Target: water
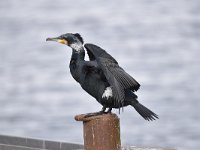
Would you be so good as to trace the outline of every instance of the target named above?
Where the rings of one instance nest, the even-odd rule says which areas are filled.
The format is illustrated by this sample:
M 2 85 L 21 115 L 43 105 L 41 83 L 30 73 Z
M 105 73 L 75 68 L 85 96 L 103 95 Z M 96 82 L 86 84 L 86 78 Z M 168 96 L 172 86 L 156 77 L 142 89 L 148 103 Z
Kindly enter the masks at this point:
M 147 122 L 138 115 L 133 108 L 127 107 L 120 116 L 121 122 L 121 133 L 123 145 L 147 146 L 161 146 L 174 147 L 184 150 L 195 150 L 200 148 L 200 118 L 199 114 L 200 104 L 199 98 L 200 80 L 200 52 L 199 48 L 200 34 L 200 1 L 196 0 L 176 0 L 170 1 L 146 0 L 108 1 L 92 0 L 76 1 L 61 0 L 55 1 L 51 0 L 29 1 L 23 0 L 19 1 L 15 0 L 0 0 L 0 134 L 5 134 L 23 136 L 82 143 L 82 124 L 73 120 L 76 114 L 96 111 L 102 108 L 95 100 L 82 90 L 78 84 L 72 79 L 68 67 L 71 54 L 71 49 L 63 45 L 51 42 L 44 42 L 47 37 L 57 36 L 63 33 L 70 32 L 80 32 L 86 42 L 94 43 L 104 48 L 116 58 L 124 69 L 133 76 L 141 83 L 142 87 L 137 93 L 141 102 L 159 115 L 160 119 L 154 122 Z

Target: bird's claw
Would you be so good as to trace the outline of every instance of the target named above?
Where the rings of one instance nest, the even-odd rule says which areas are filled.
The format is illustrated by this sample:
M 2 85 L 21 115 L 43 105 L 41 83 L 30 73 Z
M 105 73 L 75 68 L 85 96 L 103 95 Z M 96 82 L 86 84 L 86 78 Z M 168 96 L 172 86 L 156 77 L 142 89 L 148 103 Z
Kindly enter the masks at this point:
M 107 112 L 99 111 L 100 112 L 88 113 L 83 117 L 85 118 L 97 116 L 104 114 L 107 114 Z

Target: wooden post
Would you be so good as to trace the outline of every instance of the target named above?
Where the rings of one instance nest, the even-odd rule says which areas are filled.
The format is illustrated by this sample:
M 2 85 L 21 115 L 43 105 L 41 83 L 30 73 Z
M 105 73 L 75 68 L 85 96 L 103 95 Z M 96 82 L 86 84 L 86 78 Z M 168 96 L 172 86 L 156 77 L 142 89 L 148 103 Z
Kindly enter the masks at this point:
M 106 114 L 95 116 L 89 117 L 85 117 L 85 114 L 81 115 L 79 115 L 75 116 L 75 120 L 79 121 L 83 121 L 84 139 L 84 149 L 87 150 L 119 150 L 121 149 L 120 132 L 120 126 L 119 119 L 116 114 Z

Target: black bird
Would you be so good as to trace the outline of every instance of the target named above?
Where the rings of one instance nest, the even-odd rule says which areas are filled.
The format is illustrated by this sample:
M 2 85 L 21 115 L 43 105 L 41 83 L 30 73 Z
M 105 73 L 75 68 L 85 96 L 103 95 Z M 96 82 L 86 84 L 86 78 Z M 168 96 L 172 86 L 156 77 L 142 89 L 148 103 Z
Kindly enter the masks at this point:
M 116 60 L 109 54 L 104 50 L 96 45 L 90 44 L 86 44 L 83 46 L 84 42 L 82 37 L 77 33 L 73 34 L 71 33 L 67 33 L 55 38 L 47 38 L 46 41 L 55 41 L 66 45 L 72 48 L 72 54 L 69 67 L 70 67 L 70 71 L 74 79 L 80 84 L 83 89 L 97 100 L 103 107 L 99 114 L 103 113 L 110 113 L 113 108 L 121 108 L 129 105 L 133 106 L 138 113 L 146 120 L 151 121 L 149 120 L 154 120 L 159 117 L 153 112 L 138 102 L 137 96 L 134 92 L 138 90 L 141 85 L 132 77 L 121 68 Z M 84 46 L 89 56 L 89 61 L 84 60 L 85 54 Z M 106 108 L 109 110 L 106 112 Z

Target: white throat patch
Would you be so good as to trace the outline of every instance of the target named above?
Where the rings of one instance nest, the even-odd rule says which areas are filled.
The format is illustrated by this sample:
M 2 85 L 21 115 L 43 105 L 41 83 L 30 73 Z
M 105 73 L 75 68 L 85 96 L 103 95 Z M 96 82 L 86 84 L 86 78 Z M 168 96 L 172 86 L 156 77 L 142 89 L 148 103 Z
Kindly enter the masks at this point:
M 70 47 L 79 52 L 83 47 L 82 43 L 72 43 L 74 44 L 70 44 Z
M 114 96 L 112 95 L 112 91 L 111 87 L 107 87 L 104 92 L 102 96 L 102 98 L 106 98 L 109 99 L 107 98 Z

